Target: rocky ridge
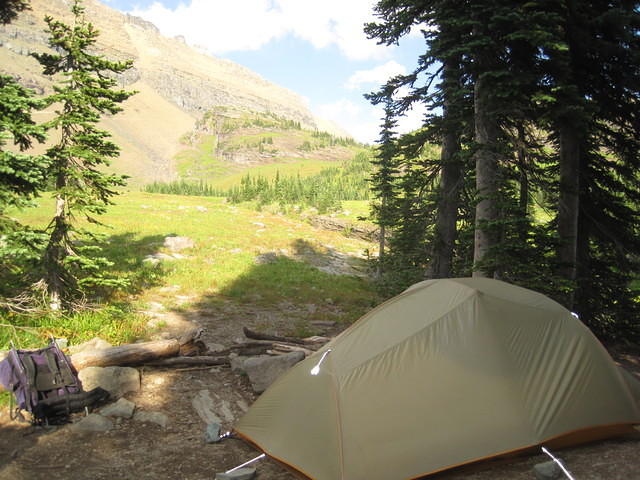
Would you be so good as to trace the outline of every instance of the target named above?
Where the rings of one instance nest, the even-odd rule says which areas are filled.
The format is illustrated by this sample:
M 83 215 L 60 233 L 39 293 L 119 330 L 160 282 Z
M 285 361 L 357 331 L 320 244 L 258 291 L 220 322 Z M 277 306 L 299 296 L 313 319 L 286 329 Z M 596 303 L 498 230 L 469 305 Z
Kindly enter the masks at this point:
M 87 18 L 100 30 L 97 52 L 111 59 L 120 60 L 130 59 L 134 61 L 134 67 L 118 78 L 122 87 L 140 92 L 127 101 L 124 112 L 112 118 L 105 119 L 104 123 L 122 149 L 121 157 L 114 165 L 116 170 L 131 175 L 135 183 L 173 179 L 176 175 L 173 157 L 181 148 L 179 138 L 186 132 L 191 130 L 203 113 L 217 106 L 229 107 L 262 113 L 271 113 L 299 123 L 306 128 L 314 129 L 319 127 L 319 123 L 308 109 L 303 98 L 293 92 L 269 82 L 252 71 L 233 62 L 211 56 L 187 45 L 181 37 L 165 38 L 153 24 L 138 17 L 121 13 L 95 0 L 85 0 Z M 31 0 L 31 10 L 24 12 L 11 24 L 0 27 L 0 72 L 14 75 L 20 82 L 41 94 L 50 91 L 52 81 L 41 74 L 41 68 L 30 53 L 47 51 L 44 17 L 49 15 L 67 22 L 71 20 L 68 0 Z

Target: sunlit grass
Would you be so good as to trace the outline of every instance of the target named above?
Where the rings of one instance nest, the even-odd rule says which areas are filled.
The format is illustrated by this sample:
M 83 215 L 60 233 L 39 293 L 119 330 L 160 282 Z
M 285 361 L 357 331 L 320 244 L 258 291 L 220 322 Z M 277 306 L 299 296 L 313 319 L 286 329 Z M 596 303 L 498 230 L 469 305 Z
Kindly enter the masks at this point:
M 100 309 L 63 317 L 20 317 L 5 315 L 0 322 L 21 328 L 0 327 L 0 349 L 5 349 L 12 338 L 17 338 L 23 346 L 44 346 L 48 335 L 67 337 L 72 344 L 98 336 L 117 344 L 146 336 L 145 316 L 137 312 L 144 310 L 149 302 L 159 302 L 171 309 L 179 303 L 185 308 L 205 302 L 214 303 L 219 300 L 266 306 L 285 301 L 295 304 L 306 303 L 335 306 L 340 312 L 338 321 L 349 322 L 361 315 L 376 302 L 376 295 L 366 280 L 344 275 L 331 275 L 318 270 L 294 255 L 301 244 L 321 257 L 330 248 L 358 258 L 370 245 L 366 242 L 314 228 L 300 218 L 228 204 L 221 198 L 166 195 L 132 192 L 115 197 L 115 203 L 101 219 L 110 227 L 83 224 L 91 231 L 105 235 L 104 253 L 113 263 L 116 274 L 131 278 L 132 288 L 104 301 Z M 155 253 L 172 254 L 164 245 L 164 238 L 172 236 L 189 236 L 195 243 L 195 247 L 178 252 L 185 258 L 173 260 L 164 260 L 156 265 L 144 258 Z M 53 200 L 46 196 L 39 200 L 39 207 L 14 214 L 24 222 L 36 226 L 46 226 L 54 212 Z M 257 256 L 274 253 L 278 261 L 266 264 L 257 263 Z M 188 303 L 175 301 L 178 296 L 191 298 Z M 356 210 L 357 203 L 349 203 L 351 209 Z

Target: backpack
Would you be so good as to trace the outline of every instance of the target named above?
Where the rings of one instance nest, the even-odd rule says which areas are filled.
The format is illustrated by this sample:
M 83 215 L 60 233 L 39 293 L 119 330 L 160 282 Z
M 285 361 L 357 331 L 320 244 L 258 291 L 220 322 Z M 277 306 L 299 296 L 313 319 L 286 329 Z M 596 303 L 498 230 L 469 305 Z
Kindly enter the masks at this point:
M 89 392 L 84 392 L 76 371 L 69 360 L 52 338 L 50 345 L 38 350 L 21 350 L 12 348 L 5 359 L 0 364 L 0 382 L 14 397 L 17 405 L 15 413 L 12 408 L 12 418 L 22 417 L 21 411 L 30 412 L 32 424 L 56 424 L 65 423 L 71 413 L 82 411 L 87 407 L 108 398 L 108 392 L 99 387 Z

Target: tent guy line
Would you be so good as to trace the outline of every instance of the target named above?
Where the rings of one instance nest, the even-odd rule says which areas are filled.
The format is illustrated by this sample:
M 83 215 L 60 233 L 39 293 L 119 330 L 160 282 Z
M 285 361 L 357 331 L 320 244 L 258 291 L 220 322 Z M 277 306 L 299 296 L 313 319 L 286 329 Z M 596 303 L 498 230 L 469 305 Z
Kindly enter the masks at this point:
M 575 480 L 573 476 L 571 474 L 564 466 L 562 462 L 560 461 L 548 450 L 543 446 L 544 447 L 541 447 L 542 451 L 552 459 L 559 467 L 567 477 L 571 480 Z

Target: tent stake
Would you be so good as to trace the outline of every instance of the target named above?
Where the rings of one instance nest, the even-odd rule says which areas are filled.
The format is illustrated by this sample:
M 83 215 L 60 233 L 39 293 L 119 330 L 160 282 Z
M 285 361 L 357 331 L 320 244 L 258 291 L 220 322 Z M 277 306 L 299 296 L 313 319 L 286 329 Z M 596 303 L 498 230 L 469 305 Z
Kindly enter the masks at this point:
M 571 474 L 558 459 L 551 454 L 545 447 L 541 447 L 543 452 L 553 459 L 552 460 L 560 467 L 560 468 L 567 477 L 571 480 L 575 480 L 572 476 Z
M 257 457 L 254 458 L 244 463 L 225 472 L 226 473 L 230 473 L 250 464 L 263 458 L 267 455 L 263 453 Z

